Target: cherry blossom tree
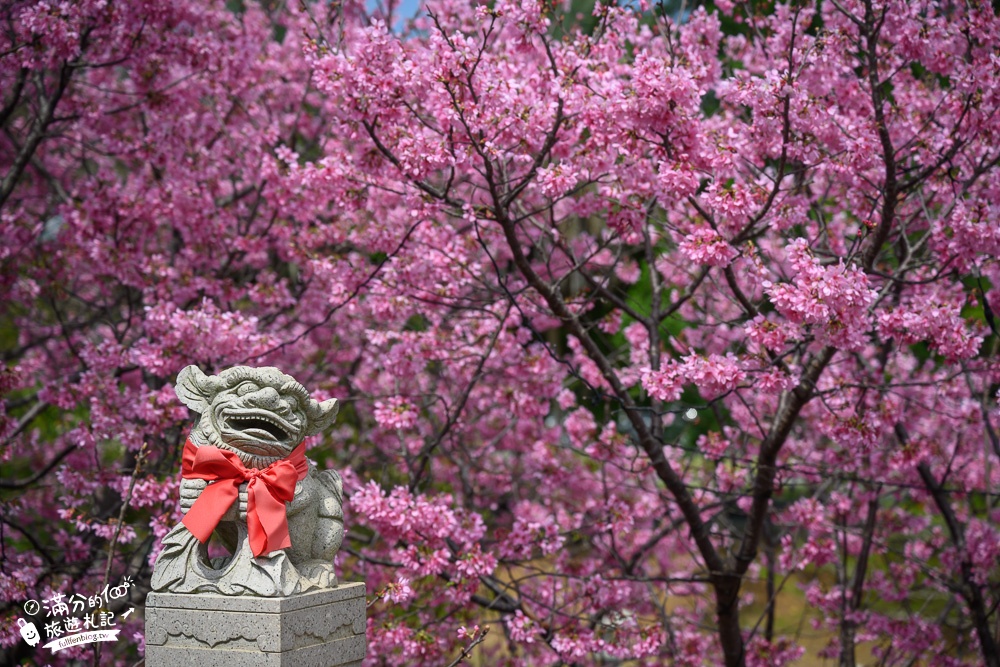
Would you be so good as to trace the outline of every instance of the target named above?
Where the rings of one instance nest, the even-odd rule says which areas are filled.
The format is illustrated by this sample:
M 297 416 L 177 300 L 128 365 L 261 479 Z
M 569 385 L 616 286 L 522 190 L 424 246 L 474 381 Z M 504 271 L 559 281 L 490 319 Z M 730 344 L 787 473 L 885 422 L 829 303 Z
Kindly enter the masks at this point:
M 413 20 L 359 3 L 53 2 L 23 0 L 0 9 L 0 280 L 2 569 L 4 661 L 49 661 L 15 634 L 25 599 L 86 593 L 131 575 L 140 602 L 159 537 L 177 520 L 177 470 L 188 417 L 171 386 L 183 366 L 276 365 L 344 407 L 334 431 L 311 441 L 310 457 L 342 471 L 350 505 L 341 573 L 368 581 L 370 664 L 450 665 L 477 652 L 490 664 L 785 665 L 806 654 L 804 623 L 825 638 L 820 656 L 844 666 L 869 655 L 879 664 L 1000 665 L 1000 371 L 995 313 L 1000 307 L 1000 20 L 990 3 L 877 0 L 729 1 L 702 6 L 597 3 L 584 12 L 544 2 L 427 2 Z M 142 647 L 141 618 L 131 618 L 115 646 L 70 648 L 55 657 L 131 663 Z M 809 610 L 787 621 L 794 598 Z

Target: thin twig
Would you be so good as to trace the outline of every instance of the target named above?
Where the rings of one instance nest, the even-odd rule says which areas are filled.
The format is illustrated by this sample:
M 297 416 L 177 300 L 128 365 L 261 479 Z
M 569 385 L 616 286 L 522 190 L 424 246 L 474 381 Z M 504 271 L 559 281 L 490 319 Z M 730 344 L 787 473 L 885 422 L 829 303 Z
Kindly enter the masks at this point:
M 482 643 L 490 630 L 490 626 L 485 624 L 479 633 L 473 635 L 472 641 L 465 647 L 463 649 L 460 655 L 446 667 L 455 667 L 465 660 L 470 655 L 472 650 L 478 645 Z

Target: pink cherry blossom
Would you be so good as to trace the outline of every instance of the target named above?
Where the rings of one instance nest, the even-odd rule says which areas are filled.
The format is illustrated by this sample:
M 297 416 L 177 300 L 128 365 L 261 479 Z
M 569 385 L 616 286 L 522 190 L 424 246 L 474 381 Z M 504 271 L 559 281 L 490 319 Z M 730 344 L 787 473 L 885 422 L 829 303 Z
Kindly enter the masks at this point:
M 1000 67 L 995 6 L 932 0 L 744 3 L 723 0 L 668 16 L 656 3 L 593 3 L 580 15 L 566 3 L 429 0 L 411 13 L 407 3 L 136 2 L 15 0 L 0 7 L 0 481 L 3 490 L 0 663 L 37 662 L 15 629 L 24 601 L 71 594 L 107 578 L 134 577 L 139 605 L 162 537 L 179 518 L 177 468 L 191 416 L 172 391 L 183 366 L 276 365 L 342 408 L 336 424 L 306 441 L 310 458 L 344 477 L 347 538 L 336 564 L 342 580 L 365 580 L 369 592 L 367 665 L 450 665 L 470 649 L 480 664 L 781 665 L 801 662 L 974 665 L 997 663 L 1000 382 Z M 122 623 L 118 643 L 53 653 L 52 664 L 136 664 L 144 651 L 142 620 L 134 615 Z
M 728 266 L 737 255 L 736 249 L 727 244 L 723 238 L 712 229 L 702 227 L 685 236 L 683 241 L 679 245 L 680 251 L 692 261 L 701 264 L 724 267 Z

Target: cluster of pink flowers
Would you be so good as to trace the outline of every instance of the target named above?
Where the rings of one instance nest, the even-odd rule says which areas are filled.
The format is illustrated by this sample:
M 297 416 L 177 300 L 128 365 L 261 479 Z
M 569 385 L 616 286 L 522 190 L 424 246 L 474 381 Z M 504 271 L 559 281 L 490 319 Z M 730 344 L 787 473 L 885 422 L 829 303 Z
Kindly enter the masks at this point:
M 886 664 L 982 664 L 994 645 L 998 596 L 997 514 L 989 500 L 999 487 L 997 321 L 1000 310 L 1000 62 L 995 51 L 1000 19 L 989 3 L 776 1 L 761 13 L 727 0 L 670 17 L 648 3 L 594 3 L 592 16 L 573 16 L 557 2 L 427 0 L 414 17 L 401 17 L 399 3 L 138 2 L 14 0 L 0 7 L 0 454 L 3 480 L 0 662 L 33 660 L 13 627 L 22 602 L 110 572 L 147 580 L 159 539 L 177 522 L 177 466 L 190 418 L 171 385 L 183 366 L 276 365 L 343 407 L 334 427 L 306 442 L 317 465 L 339 469 L 345 481 L 348 535 L 337 566 L 369 584 L 368 664 L 450 665 L 470 644 L 483 664 L 781 665 L 802 659 L 806 644 L 779 623 L 748 625 L 751 581 L 795 577 L 834 658 L 866 643 Z M 132 617 L 104 658 L 127 665 L 141 658 L 141 620 Z M 791 588 L 778 586 L 773 598 L 751 602 L 784 618 Z M 52 656 L 53 664 L 93 661 L 82 648 Z
M 482 553 L 479 542 L 486 530 L 482 520 L 477 514 L 459 514 L 451 508 L 450 498 L 443 496 L 432 499 L 413 495 L 404 488 L 396 488 L 386 495 L 376 483 L 372 482 L 352 494 L 351 507 L 355 515 L 365 517 L 367 525 L 379 532 L 388 543 L 396 545 L 396 556 L 416 578 L 449 572 L 463 580 L 490 575 L 496 566 L 495 557 Z
M 696 263 L 712 266 L 727 267 L 738 254 L 738 251 L 730 245 L 713 229 L 706 227 L 699 227 L 685 237 L 679 244 L 679 250 L 692 261 Z
M 931 293 L 916 294 L 910 304 L 882 311 L 878 316 L 878 329 L 881 337 L 898 339 L 900 343 L 908 345 L 925 340 L 932 349 L 952 360 L 970 359 L 976 355 L 983 341 L 983 336 L 975 334 L 961 313 L 963 304 L 957 294 L 950 297 Z
M 685 357 L 680 371 L 685 380 L 697 386 L 705 398 L 710 399 L 735 389 L 746 380 L 746 374 L 735 355 L 729 353 L 725 357 L 715 354 L 710 354 L 706 356 L 692 355 Z
M 825 267 L 811 254 L 806 238 L 797 238 L 789 245 L 788 251 L 794 282 L 777 284 L 767 281 L 763 285 L 776 309 L 792 323 L 816 326 L 820 338 L 835 346 L 854 351 L 865 343 L 866 334 L 870 327 L 869 308 L 879 295 L 870 287 L 868 277 L 858 267 L 839 264 Z
M 404 397 L 395 396 L 385 401 L 375 401 L 373 415 L 378 424 L 383 428 L 394 430 L 404 430 L 412 428 L 416 424 L 419 415 L 415 407 Z
M 657 371 L 646 369 L 642 375 L 642 385 L 653 397 L 663 401 L 675 401 L 680 397 L 683 384 L 692 383 L 698 388 L 704 398 L 711 399 L 733 390 L 746 381 L 747 375 L 738 358 L 730 353 L 725 356 L 710 354 L 706 356 L 696 355 L 687 355 L 679 364 L 671 360 L 667 362 Z
M 684 378 L 681 367 L 674 360 L 669 360 L 658 370 L 647 369 L 643 371 L 641 378 L 642 385 L 651 396 L 661 401 L 675 401 L 681 396 Z

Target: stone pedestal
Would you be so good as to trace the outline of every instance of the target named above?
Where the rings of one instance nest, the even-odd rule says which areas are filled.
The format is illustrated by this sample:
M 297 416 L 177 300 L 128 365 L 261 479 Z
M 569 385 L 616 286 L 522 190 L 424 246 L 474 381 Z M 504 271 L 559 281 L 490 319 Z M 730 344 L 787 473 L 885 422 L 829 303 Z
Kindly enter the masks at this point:
M 360 667 L 366 648 L 366 589 L 364 583 L 345 583 L 329 589 L 287 597 L 239 597 L 208 594 L 184 594 L 153 592 L 148 595 L 145 609 L 146 659 L 146 667 L 177 667 L 195 665 L 202 667 Z

